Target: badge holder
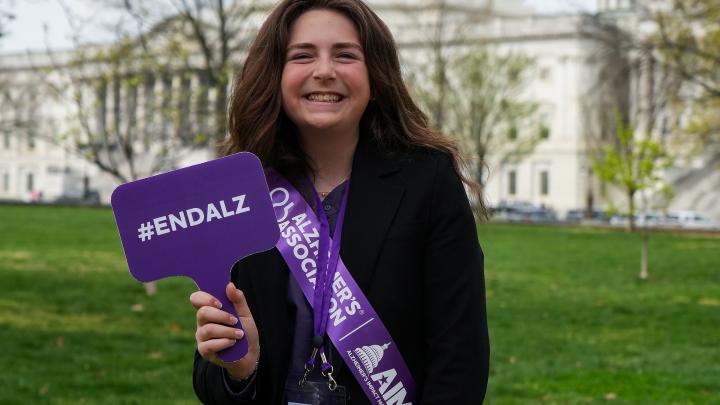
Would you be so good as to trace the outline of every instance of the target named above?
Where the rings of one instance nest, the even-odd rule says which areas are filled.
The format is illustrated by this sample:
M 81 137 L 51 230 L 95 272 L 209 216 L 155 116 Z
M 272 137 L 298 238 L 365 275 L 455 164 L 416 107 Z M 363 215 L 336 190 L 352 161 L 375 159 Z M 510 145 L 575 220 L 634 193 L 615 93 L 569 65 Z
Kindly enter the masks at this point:
M 295 383 L 292 379 L 288 379 L 285 390 L 287 403 L 289 405 L 346 405 L 346 390 L 344 386 L 336 385 L 334 390 L 330 390 L 326 381 L 306 381 L 301 385 Z

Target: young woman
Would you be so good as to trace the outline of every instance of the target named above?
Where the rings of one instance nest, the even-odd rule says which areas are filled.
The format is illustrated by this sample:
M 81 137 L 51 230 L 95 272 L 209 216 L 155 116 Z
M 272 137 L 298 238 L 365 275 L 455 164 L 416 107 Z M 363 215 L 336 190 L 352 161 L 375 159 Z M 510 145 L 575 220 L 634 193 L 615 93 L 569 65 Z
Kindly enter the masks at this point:
M 403 82 L 395 43 L 386 25 L 361 0 L 285 0 L 276 6 L 257 34 L 241 73 L 235 79 L 230 106 L 230 131 L 227 152 L 251 151 L 274 175 L 288 182 L 320 226 L 334 241 L 320 239 L 315 258 L 319 266 L 315 292 L 303 290 L 305 280 L 295 277 L 283 237 L 275 249 L 245 258 L 235 265 L 226 292 L 239 315 L 246 334 L 238 334 L 233 326 L 239 321 L 218 307 L 218 300 L 204 292 L 194 292 L 189 299 L 197 311 L 197 345 L 193 381 L 197 397 L 205 403 L 310 404 L 478 404 L 483 402 L 488 377 L 489 345 L 485 309 L 483 256 L 478 243 L 475 224 L 462 182 L 477 191 L 477 186 L 463 177 L 456 148 L 449 139 L 428 127 L 426 118 L 414 103 Z M 336 323 L 356 313 L 376 315 L 365 322 L 381 338 L 338 351 L 354 330 L 339 338 L 329 333 Z M 224 364 L 216 354 L 241 339 L 248 339 L 249 352 L 241 361 Z M 331 312 L 347 298 L 346 312 L 328 320 L 328 304 Z M 358 286 L 353 296 L 342 296 L 345 286 Z M 328 300 L 320 285 L 335 296 Z

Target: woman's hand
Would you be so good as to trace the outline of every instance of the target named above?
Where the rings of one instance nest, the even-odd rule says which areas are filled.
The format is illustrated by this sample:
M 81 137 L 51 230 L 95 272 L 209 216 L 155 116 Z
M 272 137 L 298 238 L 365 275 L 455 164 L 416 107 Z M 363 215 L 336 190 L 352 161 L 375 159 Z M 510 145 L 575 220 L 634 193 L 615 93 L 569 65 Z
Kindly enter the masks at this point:
M 214 296 L 202 291 L 197 291 L 191 294 L 190 301 L 197 311 L 197 320 L 196 341 L 199 354 L 208 361 L 227 369 L 231 377 L 239 380 L 248 378 L 254 372 L 259 356 L 260 348 L 257 328 L 243 293 L 230 282 L 226 287 L 226 295 L 233 304 L 245 332 L 234 327 L 239 320 L 220 308 L 222 304 Z M 240 360 L 230 363 L 225 362 L 220 359 L 217 353 L 229 347 L 242 338 L 248 338 L 248 354 Z

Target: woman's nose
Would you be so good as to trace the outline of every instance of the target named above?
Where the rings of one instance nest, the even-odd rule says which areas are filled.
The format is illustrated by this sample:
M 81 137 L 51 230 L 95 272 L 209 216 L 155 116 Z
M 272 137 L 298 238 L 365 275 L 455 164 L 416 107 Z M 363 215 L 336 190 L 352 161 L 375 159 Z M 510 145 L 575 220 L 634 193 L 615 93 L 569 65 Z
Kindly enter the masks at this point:
M 334 63 L 331 58 L 327 57 L 321 57 L 317 59 L 317 60 L 313 74 L 313 78 L 320 80 L 334 79 L 335 77 Z

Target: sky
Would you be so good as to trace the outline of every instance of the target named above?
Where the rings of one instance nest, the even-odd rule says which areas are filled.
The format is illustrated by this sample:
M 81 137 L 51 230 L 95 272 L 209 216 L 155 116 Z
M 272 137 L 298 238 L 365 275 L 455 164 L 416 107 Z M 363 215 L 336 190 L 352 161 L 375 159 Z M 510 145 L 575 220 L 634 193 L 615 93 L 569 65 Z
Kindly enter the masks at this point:
M 74 31 L 61 4 L 67 5 L 83 19 L 77 23 L 84 43 L 90 38 L 94 42 L 110 42 L 113 38 L 110 30 L 104 28 L 99 16 L 107 14 L 102 12 L 89 0 L 0 0 L 0 5 L 14 14 L 16 18 L 6 26 L 7 35 L 0 39 L 0 53 L 21 53 L 27 51 L 42 51 L 48 48 L 60 50 L 73 48 L 72 34 Z M 524 0 L 524 2 L 542 13 L 573 12 L 580 10 L 592 10 L 597 0 Z

